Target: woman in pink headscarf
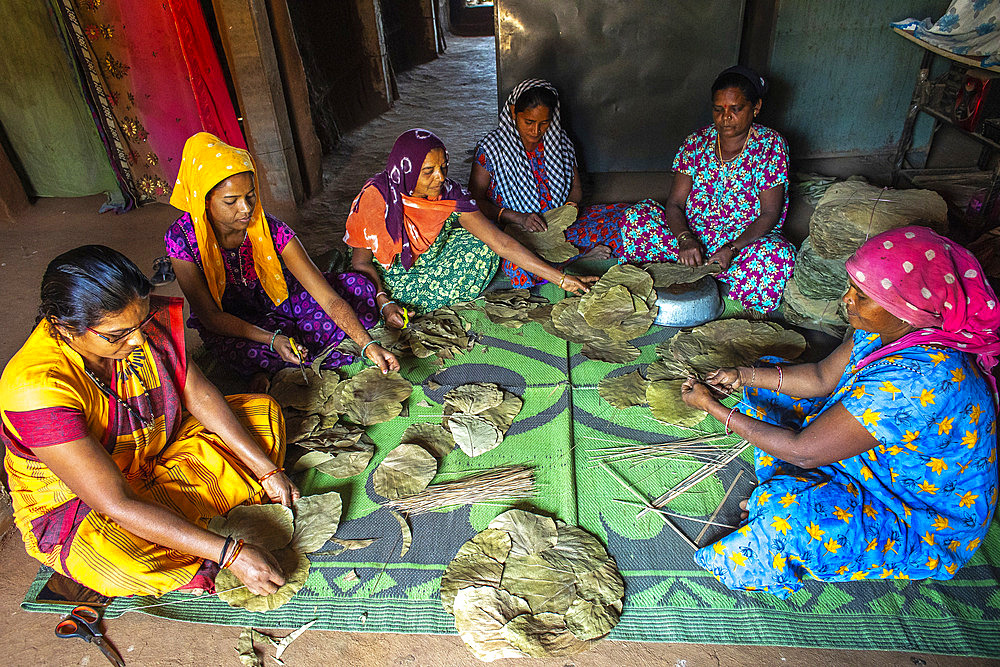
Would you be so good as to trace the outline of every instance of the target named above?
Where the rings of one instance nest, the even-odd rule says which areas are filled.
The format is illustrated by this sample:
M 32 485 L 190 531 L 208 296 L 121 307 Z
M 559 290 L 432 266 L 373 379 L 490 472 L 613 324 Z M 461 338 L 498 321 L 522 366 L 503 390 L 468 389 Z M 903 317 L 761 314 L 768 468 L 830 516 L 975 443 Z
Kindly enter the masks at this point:
M 814 364 L 727 368 L 709 374 L 705 384 L 690 378 L 681 392 L 686 403 L 705 410 L 755 446 L 758 485 L 747 502 L 748 519 L 740 529 L 696 553 L 695 560 L 731 588 L 767 590 L 783 599 L 801 588 L 805 574 L 827 582 L 881 578 L 948 579 L 973 555 L 985 535 L 997 500 L 996 432 L 997 392 L 991 371 L 997 362 L 1000 307 L 975 258 L 968 251 L 924 227 L 905 227 L 869 239 L 847 263 L 851 286 L 844 298 L 854 335 L 824 360 Z M 727 391 L 744 388 L 744 400 L 731 409 L 718 402 L 711 387 Z

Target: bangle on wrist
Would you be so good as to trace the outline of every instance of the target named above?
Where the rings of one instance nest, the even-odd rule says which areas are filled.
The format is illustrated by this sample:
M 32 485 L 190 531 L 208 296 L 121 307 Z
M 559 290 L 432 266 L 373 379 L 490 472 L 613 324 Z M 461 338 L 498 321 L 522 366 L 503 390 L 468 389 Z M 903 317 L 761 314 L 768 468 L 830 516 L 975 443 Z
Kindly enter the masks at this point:
M 362 347 L 361 351 L 361 355 L 362 359 L 367 359 L 366 355 L 366 351 L 370 345 L 374 344 L 378 344 L 377 343 L 374 339 L 372 340 L 371 340 Z
M 397 303 L 393 300 L 389 300 L 381 306 L 379 310 L 380 316 L 384 316 L 384 308 L 391 304 Z
M 281 332 L 281 328 L 275 330 L 273 334 L 269 343 L 269 350 L 273 352 L 274 351 L 274 343 L 277 337 Z
M 243 539 L 238 539 L 232 552 L 228 559 L 225 563 L 221 564 L 222 569 L 228 569 L 235 562 L 241 551 L 245 543 Z
M 567 274 L 563 273 L 561 277 L 559 282 L 558 283 L 558 287 L 562 289 L 564 289 L 564 284 L 567 277 Z
M 734 243 L 727 243 L 726 246 L 731 252 L 734 257 L 738 254 L 738 250 Z
M 783 376 L 782 369 L 780 365 L 775 365 L 778 372 L 778 381 L 776 390 L 776 393 L 780 393 L 781 389 Z
M 739 407 L 735 405 L 730 411 L 725 422 L 725 434 L 728 435 L 730 434 L 730 421 L 733 415 Z
M 496 218 L 496 221 L 498 224 L 502 222 L 502 218 L 503 212 L 507 210 L 505 207 L 501 207 L 498 214 Z
M 387 291 L 381 290 L 376 293 L 375 297 L 376 301 L 381 296 L 386 296 L 387 299 L 388 297 Z
M 752 387 L 756 386 L 755 383 L 755 367 L 751 367 L 752 375 L 751 374 L 751 379 L 748 386 Z
M 277 474 L 284 472 L 284 468 L 278 467 L 265 474 L 258 479 L 258 483 L 262 485 L 263 483 L 271 477 Z
M 217 561 L 220 565 L 226 561 L 226 554 L 229 548 L 234 541 L 232 536 L 227 536 L 224 542 L 218 561 Z

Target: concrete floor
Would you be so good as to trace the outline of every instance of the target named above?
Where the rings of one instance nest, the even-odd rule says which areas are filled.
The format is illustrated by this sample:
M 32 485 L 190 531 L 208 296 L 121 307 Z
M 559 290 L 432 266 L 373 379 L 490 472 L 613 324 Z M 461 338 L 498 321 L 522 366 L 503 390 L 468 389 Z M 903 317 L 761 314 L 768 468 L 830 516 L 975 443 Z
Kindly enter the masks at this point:
M 450 38 L 447 55 L 400 77 L 401 100 L 390 113 L 346 137 L 338 152 L 325 160 L 325 193 L 304 205 L 297 229 L 313 255 L 339 245 L 348 206 L 366 178 L 381 168 L 393 140 L 401 132 L 416 125 L 436 130 L 451 148 L 452 175 L 463 182 L 467 179 L 472 146 L 495 122 L 492 38 Z M 40 278 L 48 261 L 59 253 L 85 243 L 103 243 L 119 249 L 145 268 L 163 252 L 162 235 L 178 213 L 167 205 L 153 205 L 122 215 L 96 214 L 103 197 L 41 200 L 14 225 L 0 225 L 0 280 L 7 309 L 3 325 L 10 335 L 0 340 L 0 363 L 5 364 L 21 345 L 34 323 Z M 687 644 L 669 644 L 603 641 L 586 653 L 571 659 L 536 660 L 529 664 L 560 666 L 670 665 L 680 667 L 707 665 L 761 665 L 960 666 L 1000 663 L 982 660 L 921 654 Z M 65 665 L 106 664 L 97 649 L 78 641 L 57 640 L 53 635 L 55 616 L 20 611 L 19 602 L 38 567 L 26 554 L 15 530 L 0 542 L 0 617 L 8 619 L 0 628 L 0 640 L 12 664 Z M 386 665 L 445 666 L 478 664 L 457 636 L 421 636 L 325 632 L 310 632 L 301 637 L 283 656 L 288 665 L 382 666 Z M 237 664 L 236 644 L 240 628 L 208 626 L 171 622 L 133 613 L 108 623 L 108 637 L 130 665 Z M 180 294 L 173 284 L 161 290 L 165 294 Z M 448 81 L 449 97 L 444 97 L 442 81 Z M 189 333 L 189 345 L 197 344 L 197 336 Z

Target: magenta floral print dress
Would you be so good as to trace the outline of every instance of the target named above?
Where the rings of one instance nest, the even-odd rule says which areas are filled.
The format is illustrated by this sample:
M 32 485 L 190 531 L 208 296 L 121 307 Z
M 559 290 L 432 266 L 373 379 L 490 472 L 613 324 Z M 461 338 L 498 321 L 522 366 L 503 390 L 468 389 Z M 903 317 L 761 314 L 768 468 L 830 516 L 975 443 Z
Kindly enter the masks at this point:
M 729 268 L 717 277 L 729 287 L 729 295 L 748 309 L 769 312 L 778 307 L 785 284 L 793 271 L 795 249 L 780 233 L 787 211 L 788 158 L 786 142 L 777 132 L 759 125 L 752 125 L 745 150 L 731 162 L 721 163 L 716 153 L 717 131 L 713 124 L 687 137 L 674 159 L 672 169 L 692 177 L 693 185 L 684 209 L 691 230 L 705 246 L 708 255 L 741 235 L 760 213 L 760 194 L 773 187 L 781 186 L 785 189 L 784 203 L 779 221 L 774 230 L 740 250 Z M 665 210 L 653 200 L 644 200 L 631 207 L 622 218 L 623 262 L 671 262 L 678 260 L 678 243 L 665 221 Z

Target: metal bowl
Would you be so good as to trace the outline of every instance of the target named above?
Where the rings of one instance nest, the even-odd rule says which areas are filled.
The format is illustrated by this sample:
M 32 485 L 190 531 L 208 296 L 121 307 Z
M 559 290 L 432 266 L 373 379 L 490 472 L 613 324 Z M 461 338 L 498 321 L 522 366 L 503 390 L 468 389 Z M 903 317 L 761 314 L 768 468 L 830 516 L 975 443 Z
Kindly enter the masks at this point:
M 697 326 L 716 319 L 723 313 L 724 306 L 720 293 L 718 282 L 711 276 L 705 276 L 695 282 L 656 289 L 657 297 L 655 304 L 659 308 L 654 323 L 658 325 L 683 328 Z

